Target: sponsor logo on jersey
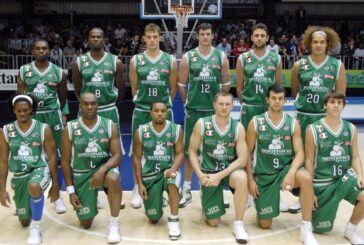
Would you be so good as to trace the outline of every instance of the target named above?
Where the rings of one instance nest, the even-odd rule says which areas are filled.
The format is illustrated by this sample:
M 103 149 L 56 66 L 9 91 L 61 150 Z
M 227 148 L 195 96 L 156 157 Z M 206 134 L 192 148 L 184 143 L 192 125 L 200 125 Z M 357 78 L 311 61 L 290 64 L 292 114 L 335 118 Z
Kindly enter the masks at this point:
M 152 68 L 149 72 L 149 74 L 147 76 L 147 80 L 151 81 L 149 80 L 151 80 L 155 81 L 160 80 L 160 76 L 159 72 L 157 68 Z
M 61 129 L 61 126 L 58 124 L 54 126 L 54 129 L 57 131 Z
M 169 133 L 166 133 L 166 137 L 171 137 L 171 133 L 167 132 Z
M 284 127 L 284 130 L 287 131 L 289 130 L 289 126 L 288 125 Z
M 251 58 L 247 58 L 246 61 L 246 63 L 251 63 L 252 59 L 251 61 Z
M 87 56 L 81 56 L 81 58 L 80 58 L 82 62 L 86 62 L 87 60 Z
M 106 69 L 104 70 L 104 74 L 113 74 L 114 72 L 112 70 Z
M 324 77 L 326 79 L 332 79 L 332 81 L 335 77 L 334 76 L 329 74 L 325 74 Z
M 348 136 L 349 134 L 349 132 L 348 131 L 344 131 L 343 134 L 343 136 Z
M 35 132 L 30 135 L 33 137 L 38 137 L 39 135 L 39 133 L 37 132 Z
M 28 77 L 32 77 L 33 75 L 34 74 L 30 71 L 26 73 L 25 76 Z
M 316 127 L 317 131 L 321 133 L 322 131 L 323 133 L 323 126 L 321 125 L 316 125 Z
M 259 118 L 258 119 L 258 123 L 261 125 L 264 123 L 265 119 L 261 117 Z
M 78 136 L 82 135 L 82 131 L 79 129 L 78 129 L 74 131 L 74 135 Z
M 72 122 L 71 126 L 73 127 L 71 128 L 77 129 L 79 125 L 79 123 L 77 122 Z
M 42 144 L 39 142 L 32 142 L 32 146 L 40 146 Z
M 276 67 L 272 66 L 268 66 L 267 69 L 270 70 L 275 71 L 276 69 Z
M 11 124 L 6 126 L 9 131 L 13 131 L 14 130 L 14 126 L 15 125 Z
M 267 129 L 266 125 L 260 125 L 259 128 L 260 131 L 266 131 Z
M 109 141 L 109 139 L 107 138 L 102 138 L 101 140 L 100 138 L 100 143 L 108 143 Z
M 349 146 L 351 146 L 353 144 L 349 141 L 345 141 L 344 145 Z
M 99 133 L 102 134 L 106 131 L 105 130 L 101 128 L 100 130 L 99 128 Z
M 159 70 L 161 71 L 159 72 L 169 74 L 170 72 L 170 70 L 169 69 L 165 69 L 163 68 Z
M 57 86 L 57 83 L 55 82 L 48 82 L 48 86 Z
M 212 68 L 221 69 L 220 65 L 216 64 L 214 64 L 213 63 Z
M 200 77 L 202 78 L 206 78 L 211 76 L 211 70 L 209 65 L 208 64 L 204 64 L 200 73 L 199 74 Z
M 205 125 L 206 129 L 211 129 L 212 127 L 212 123 L 210 122 L 206 122 Z
M 197 61 L 197 57 L 192 57 L 191 60 L 192 62 L 196 62 Z
M 291 136 L 285 136 L 285 140 L 287 141 L 291 141 Z
M 146 132 L 149 130 L 149 126 L 148 125 L 144 125 L 146 126 L 143 126 L 143 131 Z
M 325 139 L 328 137 L 327 133 L 320 133 L 319 136 L 320 138 Z
M 16 133 L 14 132 L 10 132 L 9 131 L 8 136 L 12 138 L 16 137 Z
M 147 133 L 144 133 L 143 137 L 144 135 L 144 138 L 150 138 L 151 136 L 149 132 L 145 132 Z
M 24 67 L 24 71 L 27 72 L 31 71 L 31 66 L 29 65 L 25 65 Z
M 306 65 L 307 64 L 307 60 L 306 59 L 302 59 L 301 62 L 302 65 Z
M 207 130 L 206 133 L 207 136 L 213 136 L 213 131 L 211 130 Z

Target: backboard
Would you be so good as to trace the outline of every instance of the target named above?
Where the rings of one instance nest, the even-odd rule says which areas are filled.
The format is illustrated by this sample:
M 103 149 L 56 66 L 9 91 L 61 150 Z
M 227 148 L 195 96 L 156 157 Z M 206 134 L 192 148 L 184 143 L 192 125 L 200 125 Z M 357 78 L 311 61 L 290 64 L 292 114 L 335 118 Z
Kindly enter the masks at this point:
M 172 5 L 191 5 L 194 11 L 189 15 L 189 19 L 203 19 L 207 20 L 220 19 L 222 18 L 222 9 L 221 0 L 142 0 L 140 6 L 140 19 L 176 19 L 172 13 L 171 8 Z

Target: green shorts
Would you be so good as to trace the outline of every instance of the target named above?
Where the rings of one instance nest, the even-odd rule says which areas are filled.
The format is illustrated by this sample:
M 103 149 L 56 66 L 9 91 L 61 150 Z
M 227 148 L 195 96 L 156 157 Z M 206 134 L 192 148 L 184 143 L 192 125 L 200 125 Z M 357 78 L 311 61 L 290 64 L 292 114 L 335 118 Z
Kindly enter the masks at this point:
M 268 109 L 267 105 L 250 105 L 244 104 L 241 106 L 240 117 L 240 121 L 243 125 L 245 130 L 247 130 L 249 123 L 254 116 L 257 115 L 261 114 L 267 111 Z
M 214 114 L 214 110 L 204 111 L 194 110 L 186 109 L 185 111 L 184 130 L 184 144 L 185 156 L 188 160 L 188 151 L 190 140 L 191 134 L 192 136 L 193 129 L 197 121 L 201 118 L 210 116 Z
M 35 114 L 33 114 L 33 119 L 35 119 L 43 123 L 48 124 L 52 132 L 53 137 L 55 142 L 57 160 L 60 160 L 61 156 L 62 133 L 63 127 L 62 120 L 62 116 L 61 112 L 59 110 L 55 111 L 39 112 Z
M 30 196 L 28 190 L 28 183 L 34 183 L 39 184 L 43 192 L 44 192 L 50 183 L 50 173 L 48 167 L 42 167 L 35 169 L 31 172 L 25 173 L 18 173 L 20 174 L 15 173 L 11 180 L 11 184 L 13 191 L 14 189 L 14 194 L 13 198 L 15 202 L 16 208 L 16 213 L 20 220 L 29 220 L 31 217 Z
M 328 185 L 324 185 L 318 186 L 314 183 L 314 188 L 315 194 L 317 198 L 318 204 L 318 208 L 313 211 L 313 216 L 312 220 L 314 232 L 319 233 L 328 232 L 332 230 L 339 204 L 343 199 L 349 202 L 354 205 L 356 204 L 359 194 L 364 190 L 359 188 L 357 185 L 357 179 L 351 170 L 347 170 L 349 171 L 339 179 L 333 183 Z
M 167 186 L 171 184 L 176 186 L 179 191 L 181 186 L 181 173 L 178 171 L 175 178 L 165 178 L 163 174 L 163 170 L 159 175 L 155 177 L 143 178 L 143 183 L 147 190 L 148 199 L 144 201 L 145 215 L 151 220 L 158 220 L 162 217 L 163 213 L 163 191 L 169 191 Z
M 224 205 L 223 193 L 224 187 L 228 187 L 233 191 L 231 187 L 229 185 L 229 176 L 226 177 L 220 181 L 220 184 L 216 187 L 206 187 L 202 185 L 201 186 L 201 198 L 203 213 L 206 219 L 208 220 L 215 219 L 220 217 L 226 213 Z
M 139 108 L 135 108 L 133 112 L 132 121 L 132 139 L 130 149 L 129 156 L 132 156 L 132 150 L 134 135 L 135 131 L 139 128 L 140 125 L 150 122 L 152 119 L 150 115 L 150 111 L 148 110 L 144 110 Z M 173 116 L 173 112 L 171 108 L 169 108 L 167 114 L 167 120 L 171 121 L 172 122 L 174 121 Z
M 260 194 L 256 197 L 258 198 L 254 200 L 255 202 L 258 219 L 271 219 L 278 216 L 280 213 L 279 205 L 280 199 L 280 194 L 281 184 L 283 180 L 287 174 L 290 169 L 290 165 L 288 165 L 277 174 L 265 175 L 259 175 L 255 176 L 255 178 L 258 188 Z
M 92 219 L 96 216 L 98 212 L 97 205 L 97 198 L 99 189 L 92 189 L 90 183 L 91 179 L 98 169 L 94 169 L 86 172 L 78 171 L 73 171 L 73 177 L 74 181 L 75 191 L 83 207 L 75 210 L 78 217 L 80 221 Z M 118 168 L 113 168 L 108 170 L 107 174 L 108 173 L 113 172 L 111 173 L 119 174 Z
M 301 130 L 301 134 L 303 142 L 304 144 L 305 140 L 305 135 L 307 126 L 319 120 L 325 116 L 325 114 L 315 114 L 311 113 L 297 112 L 296 117 L 296 118 L 300 125 Z

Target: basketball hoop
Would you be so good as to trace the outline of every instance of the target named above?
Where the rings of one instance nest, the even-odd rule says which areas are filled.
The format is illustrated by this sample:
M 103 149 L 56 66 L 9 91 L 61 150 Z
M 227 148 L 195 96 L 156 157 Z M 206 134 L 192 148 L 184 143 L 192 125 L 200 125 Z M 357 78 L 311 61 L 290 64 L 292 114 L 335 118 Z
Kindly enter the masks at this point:
M 171 7 L 171 11 L 173 14 L 176 20 L 176 25 L 177 29 L 179 27 L 185 28 L 188 27 L 188 18 L 191 13 L 193 13 L 193 7 L 190 5 L 172 5 Z

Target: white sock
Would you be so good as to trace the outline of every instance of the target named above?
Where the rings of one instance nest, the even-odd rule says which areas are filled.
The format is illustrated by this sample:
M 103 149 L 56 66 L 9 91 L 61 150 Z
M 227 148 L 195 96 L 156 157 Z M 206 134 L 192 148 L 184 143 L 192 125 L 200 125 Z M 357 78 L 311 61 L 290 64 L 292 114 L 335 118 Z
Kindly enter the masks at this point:
M 313 227 L 312 226 L 312 225 L 311 221 L 306 221 L 302 220 L 302 226 L 309 228 Z
M 134 190 L 138 191 L 138 184 L 135 184 L 134 186 Z
M 31 221 L 31 225 L 40 225 L 41 224 L 41 220 L 37 221 L 33 220 Z
M 191 190 L 191 181 L 184 181 L 183 188 L 183 190 Z
M 240 225 L 240 224 L 244 225 L 244 222 L 241 220 L 235 220 L 234 223 L 234 225 Z
M 170 217 L 170 219 L 174 220 L 179 218 L 179 216 L 177 215 L 172 215 L 172 214 L 168 217 Z
M 119 217 L 112 217 L 111 215 L 110 220 L 110 222 L 113 223 L 117 223 L 119 219 Z
M 351 224 L 353 223 L 348 222 L 346 228 L 346 229 L 351 231 L 355 231 L 357 227 L 357 225 Z

